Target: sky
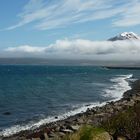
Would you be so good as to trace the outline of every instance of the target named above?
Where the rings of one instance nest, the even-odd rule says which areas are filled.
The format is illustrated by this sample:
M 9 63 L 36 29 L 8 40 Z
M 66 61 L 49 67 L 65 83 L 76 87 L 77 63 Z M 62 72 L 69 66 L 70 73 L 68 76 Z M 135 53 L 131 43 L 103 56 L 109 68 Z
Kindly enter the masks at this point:
M 117 58 L 126 59 L 130 54 L 139 60 L 138 55 L 140 52 L 139 46 L 139 42 L 117 42 L 113 43 L 106 41 L 106 40 L 123 32 L 134 32 L 140 35 L 140 0 L 73 0 L 0 0 L 0 57 L 40 57 L 63 58 L 73 58 L 77 59 L 81 58 L 90 59 L 100 59 L 101 57 L 109 59 Z M 124 53 L 126 54 L 124 58 Z

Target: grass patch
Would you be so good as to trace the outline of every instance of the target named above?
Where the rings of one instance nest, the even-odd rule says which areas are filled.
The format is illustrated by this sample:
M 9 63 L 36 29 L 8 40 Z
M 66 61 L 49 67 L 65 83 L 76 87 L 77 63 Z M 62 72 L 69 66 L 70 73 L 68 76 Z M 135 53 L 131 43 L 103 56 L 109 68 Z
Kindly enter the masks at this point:
M 71 135 L 67 135 L 67 136 L 62 139 L 64 140 L 93 140 L 93 136 L 94 137 L 99 134 L 105 132 L 103 128 L 96 128 L 92 126 L 88 125 L 84 125 L 86 126 L 81 127 L 78 132 L 75 133 Z

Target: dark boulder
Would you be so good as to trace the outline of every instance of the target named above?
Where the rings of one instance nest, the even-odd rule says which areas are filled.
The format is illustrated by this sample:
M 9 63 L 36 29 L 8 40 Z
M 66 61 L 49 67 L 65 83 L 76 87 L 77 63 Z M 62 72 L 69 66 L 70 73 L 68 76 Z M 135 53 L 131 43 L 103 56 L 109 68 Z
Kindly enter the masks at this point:
M 3 115 L 11 115 L 11 112 L 4 112 Z

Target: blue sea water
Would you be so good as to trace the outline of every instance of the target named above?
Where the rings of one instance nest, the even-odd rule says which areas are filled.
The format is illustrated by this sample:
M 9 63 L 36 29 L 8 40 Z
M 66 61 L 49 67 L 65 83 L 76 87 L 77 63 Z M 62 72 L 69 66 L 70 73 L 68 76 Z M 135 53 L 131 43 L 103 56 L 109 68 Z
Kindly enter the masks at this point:
M 0 65 L 0 134 L 5 136 L 13 134 L 18 132 L 22 130 L 32 129 L 46 123 L 67 117 L 86 110 L 86 109 L 97 105 L 101 105 L 108 101 L 120 99 L 126 90 L 130 89 L 128 82 L 129 79 L 138 79 L 140 76 L 140 70 L 106 69 L 107 68 L 88 66 L 57 66 L 35 65 Z M 9 112 L 9 115 L 5 115 L 5 112 Z M 56 115 L 59 118 L 55 118 Z

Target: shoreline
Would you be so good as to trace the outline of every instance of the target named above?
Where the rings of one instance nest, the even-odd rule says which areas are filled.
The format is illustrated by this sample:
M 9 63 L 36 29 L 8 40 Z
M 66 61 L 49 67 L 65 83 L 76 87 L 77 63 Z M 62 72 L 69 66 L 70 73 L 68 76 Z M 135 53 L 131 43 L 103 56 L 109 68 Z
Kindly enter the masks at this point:
M 84 113 L 88 110 L 86 109 L 92 109 L 92 108 L 105 106 L 107 102 L 114 102 L 120 100 L 122 97 L 124 92 L 130 89 L 131 89 L 130 82 L 132 81 L 130 80 L 133 76 L 132 74 L 128 74 L 126 75 L 119 75 L 119 76 L 115 78 L 111 78 L 110 81 L 114 82 L 114 85 L 110 86 L 109 87 L 105 89 L 105 97 L 110 96 L 112 97 L 112 99 L 100 102 L 92 102 L 87 104 L 83 104 L 82 106 L 77 108 L 77 109 L 72 110 L 62 114 L 60 114 L 57 116 L 51 116 L 41 120 L 37 122 L 29 123 L 24 124 L 26 125 L 16 125 L 8 128 L 0 132 L 0 136 L 6 137 L 10 137 L 24 131 L 30 131 L 35 130 L 41 127 L 42 126 L 47 125 L 60 121 L 65 120 L 70 117 L 76 116 L 78 114 Z M 114 90 L 110 89 L 114 86 L 115 88 L 117 83 L 117 88 L 113 89 Z M 120 82 L 123 85 L 122 87 L 120 84 Z M 120 90 L 121 88 L 121 92 L 119 92 Z M 116 93 L 120 93 L 116 95 Z
M 37 122 L 32 123 L 28 123 L 24 125 L 16 125 L 8 128 L 0 132 L 1 137 L 3 133 L 3 137 L 11 137 L 13 135 L 19 134 L 19 133 L 24 131 L 28 131 L 37 130 L 35 129 L 42 127 L 40 126 L 48 125 L 52 123 L 60 121 L 65 120 L 70 117 L 76 116 L 78 114 L 84 113 L 88 110 L 86 109 L 91 109 L 96 107 L 100 107 L 104 106 L 108 102 L 116 101 L 121 99 L 123 95 L 123 93 L 129 89 L 131 89 L 130 82 L 130 80 L 128 83 L 127 79 L 131 79 L 132 75 L 133 74 L 128 74 L 126 75 L 121 75 L 115 78 L 112 78 L 109 80 L 115 82 L 113 83 L 115 84 L 110 87 L 106 88 L 105 91 L 107 94 L 105 97 L 109 95 L 110 96 L 115 98 L 112 98 L 112 99 L 100 102 L 92 102 L 87 104 L 83 104 L 82 106 L 77 108 L 77 109 L 72 110 L 61 115 L 60 113 L 57 117 L 55 116 L 51 116 L 41 120 Z M 116 83 L 118 88 L 116 88 L 110 91 L 110 88 L 112 88 L 112 86 L 116 86 Z M 121 88 L 122 92 L 120 92 L 116 97 L 116 90 L 118 94 L 118 89 L 119 89 Z M 123 86 L 124 85 L 126 85 L 121 87 L 120 85 L 121 82 Z M 111 94 L 114 93 L 114 95 Z
M 72 133 L 78 130 L 79 128 L 80 127 L 85 124 L 90 124 L 96 126 L 98 126 L 104 121 L 111 117 L 111 116 L 116 114 L 121 111 L 126 110 L 124 109 L 130 106 L 133 106 L 136 101 L 140 101 L 140 80 L 137 80 L 131 85 L 132 89 L 127 91 L 124 93 L 122 98 L 116 101 L 107 102 L 106 104 L 100 107 L 95 107 L 87 109 L 87 111 L 82 113 L 77 114 L 73 116 L 71 116 L 63 120 L 57 120 L 59 121 L 49 123 L 45 125 L 43 125 L 38 128 L 34 130 L 28 130 L 22 131 L 9 137 L 1 138 L 0 139 L 3 140 L 23 140 L 35 138 L 38 138 L 44 135 L 49 138 L 50 138 L 54 137 L 58 135 L 61 137 L 68 133 Z
M 134 70 L 140 70 L 140 66 L 135 67 L 137 66 L 102 66 L 103 68 L 110 69 L 121 69 Z
M 91 109 L 97 107 L 101 107 L 105 105 L 108 102 L 116 101 L 121 99 L 123 95 L 123 93 L 129 89 L 131 89 L 130 82 L 132 80 L 130 80 L 133 76 L 132 74 L 128 74 L 126 75 L 120 75 L 116 77 L 110 79 L 111 82 L 114 82 L 114 84 L 104 89 L 105 93 L 105 97 L 111 96 L 112 98 L 112 99 L 100 102 L 92 102 L 84 104 L 79 107 L 75 109 L 62 114 L 60 114 L 57 116 L 49 116 L 46 118 L 36 122 L 29 123 L 25 123 L 25 125 L 15 125 L 4 130 L 0 132 L 0 136 L 7 137 L 9 137 L 13 135 L 19 134 L 20 132 L 34 130 L 39 127 L 48 124 L 58 121 L 65 120 L 70 117 L 74 116 L 81 113 L 84 113 L 88 110 L 86 109 Z M 112 89 L 112 87 L 116 87 Z M 118 91 L 122 90 L 121 91 L 121 92 Z M 116 95 L 117 92 L 117 97 Z M 129 82 L 128 80 L 129 78 Z M 121 82 L 121 86 L 120 84 Z

